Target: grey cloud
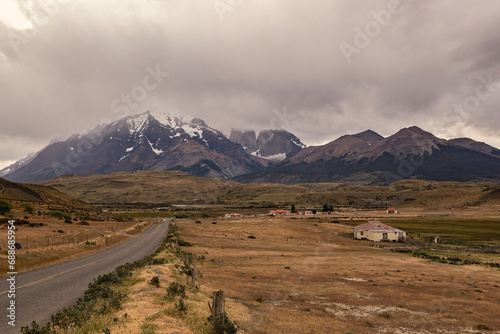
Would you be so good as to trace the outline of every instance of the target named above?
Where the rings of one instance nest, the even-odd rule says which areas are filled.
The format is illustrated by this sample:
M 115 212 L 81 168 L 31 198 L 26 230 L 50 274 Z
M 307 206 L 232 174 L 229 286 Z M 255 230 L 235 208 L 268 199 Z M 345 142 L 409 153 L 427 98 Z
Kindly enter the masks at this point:
M 495 130 L 500 125 L 497 113 L 498 91 L 467 118 L 467 125 L 456 122 L 451 125 L 444 115 L 451 105 L 474 93 L 478 76 L 491 74 L 500 80 L 497 61 L 500 52 L 497 32 L 500 19 L 500 3 L 493 0 L 473 2 L 447 0 L 419 2 L 401 0 L 401 13 L 393 16 L 390 23 L 348 64 L 339 46 L 343 42 L 353 44 L 354 26 L 362 28 L 373 19 L 371 11 L 385 10 L 389 1 L 342 1 L 320 0 L 309 2 L 294 0 L 266 1 L 244 0 L 220 21 L 211 1 L 180 0 L 104 1 L 74 0 L 60 6 L 60 10 L 26 43 L 21 46 L 19 55 L 14 53 L 8 37 L 9 29 L 0 22 L 0 80 L 2 117 L 0 134 L 14 136 L 21 134 L 27 141 L 36 142 L 42 147 L 55 137 L 63 137 L 92 128 L 103 119 L 113 120 L 121 115 L 112 111 L 111 103 L 142 83 L 147 66 L 159 66 L 170 74 L 158 88 L 149 92 L 147 98 L 129 111 L 136 114 L 157 107 L 204 118 L 209 124 L 228 133 L 232 127 L 259 130 L 277 125 L 285 126 L 309 144 L 327 142 L 343 134 L 372 129 L 386 136 L 404 126 L 418 125 L 437 133 L 445 126 L 455 130 L 449 136 L 472 132 L 491 144 L 500 146 L 500 138 Z M 274 110 L 286 109 L 293 117 L 284 124 L 278 124 Z M 36 16 L 41 11 L 31 2 L 22 1 L 26 15 Z M 29 152 L 21 147 L 16 150 L 19 159 Z M 9 150 L 2 145 L 2 155 Z

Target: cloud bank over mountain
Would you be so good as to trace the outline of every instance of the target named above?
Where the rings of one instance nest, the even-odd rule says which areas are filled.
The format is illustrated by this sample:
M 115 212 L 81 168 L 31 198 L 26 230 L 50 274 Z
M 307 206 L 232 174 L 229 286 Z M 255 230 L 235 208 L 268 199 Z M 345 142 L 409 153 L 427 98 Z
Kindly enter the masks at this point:
M 312 3 L 296 0 L 260 1 L 201 1 L 187 0 L 157 1 L 79 0 L 69 1 L 55 0 L 43 9 L 37 1 L 19 1 L 17 8 L 32 29 L 27 32 L 0 14 L 0 103 L 2 110 L 0 126 L 0 166 L 4 166 L 42 148 L 53 138 L 64 137 L 94 127 L 97 122 L 114 120 L 154 108 L 201 118 L 228 136 L 231 130 L 282 128 L 294 133 L 307 145 L 326 143 L 346 133 L 355 133 L 371 128 L 385 136 L 407 126 L 417 125 L 443 138 L 470 137 L 499 147 L 500 106 L 499 40 L 500 2 L 491 0 L 476 3 L 448 0 L 430 2 L 408 1 L 341 1 L 319 0 Z M 346 58 L 345 45 L 355 50 Z

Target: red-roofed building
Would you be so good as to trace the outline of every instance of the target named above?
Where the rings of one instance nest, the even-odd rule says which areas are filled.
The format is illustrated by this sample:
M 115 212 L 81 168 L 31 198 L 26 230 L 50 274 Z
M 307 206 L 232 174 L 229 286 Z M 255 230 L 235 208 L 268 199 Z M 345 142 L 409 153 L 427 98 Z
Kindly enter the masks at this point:
M 269 213 L 269 215 L 276 216 L 290 215 L 290 211 L 281 209 L 277 209 L 279 210 L 271 210 Z
M 406 232 L 382 223 L 375 220 L 353 227 L 354 239 L 365 239 L 375 241 L 398 241 L 406 239 Z
M 386 212 L 386 213 L 391 214 L 396 214 L 398 213 L 397 209 L 393 208 L 395 207 L 391 207 L 387 209 Z

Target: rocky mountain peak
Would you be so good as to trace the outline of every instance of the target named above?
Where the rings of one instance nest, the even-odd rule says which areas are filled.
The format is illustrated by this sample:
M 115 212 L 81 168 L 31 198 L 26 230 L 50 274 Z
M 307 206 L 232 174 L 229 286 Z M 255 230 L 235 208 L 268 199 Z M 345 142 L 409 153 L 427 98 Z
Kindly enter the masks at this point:
M 297 153 L 301 150 L 306 147 L 300 140 L 300 139 L 288 131 L 282 130 L 262 130 L 257 137 L 254 131 L 246 131 L 232 130 L 231 133 L 230 140 L 241 145 L 247 152 L 255 156 L 274 161 L 281 161 L 287 157 Z

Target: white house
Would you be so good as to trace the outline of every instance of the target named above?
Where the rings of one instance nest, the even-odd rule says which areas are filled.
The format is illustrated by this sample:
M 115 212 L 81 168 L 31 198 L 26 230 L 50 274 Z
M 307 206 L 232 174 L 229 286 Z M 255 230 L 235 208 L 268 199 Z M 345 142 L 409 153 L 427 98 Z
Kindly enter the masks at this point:
M 225 214 L 225 218 L 241 218 L 243 217 L 242 214 L 238 213 L 227 213 L 229 214 Z
M 398 241 L 406 239 L 406 232 L 382 223 L 379 221 L 374 220 L 363 224 L 353 227 L 354 239 L 365 239 L 375 241 Z
M 286 216 L 290 215 L 290 211 L 281 209 L 277 209 L 279 210 L 271 210 L 269 213 L 269 215 L 276 216 Z
M 302 211 L 304 212 L 299 212 L 300 215 L 313 215 L 313 212 L 311 211 Z

